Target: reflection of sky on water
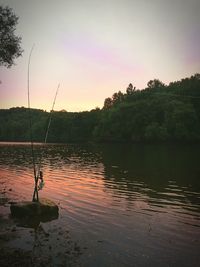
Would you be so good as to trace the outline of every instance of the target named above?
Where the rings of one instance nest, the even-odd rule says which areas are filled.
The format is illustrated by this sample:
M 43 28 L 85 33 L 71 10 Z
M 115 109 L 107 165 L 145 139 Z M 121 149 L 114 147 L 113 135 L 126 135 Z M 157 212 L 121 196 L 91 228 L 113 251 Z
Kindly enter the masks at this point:
M 98 252 L 100 256 L 107 248 L 112 255 L 110 259 L 112 264 L 114 260 L 113 247 L 118 254 L 117 258 L 122 265 L 127 257 L 130 263 L 133 259 L 133 249 L 135 253 L 136 261 L 140 258 L 142 251 L 152 259 L 156 267 L 163 260 L 161 256 L 156 264 L 153 254 L 152 248 L 171 257 L 172 263 L 176 254 L 182 256 L 191 249 L 191 258 L 197 249 L 194 240 L 198 240 L 200 227 L 199 223 L 200 215 L 199 196 L 200 198 L 198 175 L 199 170 L 198 163 L 198 155 L 199 151 L 197 146 L 153 146 L 135 145 L 131 146 L 121 145 L 99 145 L 95 146 L 87 145 L 49 145 L 45 147 L 35 146 L 37 156 L 43 154 L 42 163 L 45 180 L 45 188 L 40 192 L 40 196 L 50 198 L 59 204 L 60 212 L 58 223 L 63 227 L 67 226 L 82 242 L 87 242 L 94 254 Z M 29 146 L 0 146 L 0 181 L 6 181 L 6 187 L 12 189 L 9 193 L 9 198 L 20 199 L 28 199 L 32 198 L 33 182 L 33 174 Z M 92 243 L 99 239 L 105 242 L 101 249 Z M 177 245 L 171 251 L 172 242 Z M 183 260 L 177 258 L 178 264 Z M 125 247 L 127 252 L 122 256 Z
M 47 146 L 37 145 L 35 148 L 35 154 L 37 163 L 41 160 L 45 175 L 48 180 L 49 187 L 57 186 L 57 182 L 60 181 L 64 184 L 70 181 L 78 181 L 76 186 L 80 188 L 86 184 L 90 185 L 99 180 L 108 192 L 112 189 L 114 195 L 121 196 L 127 196 L 128 200 L 137 198 L 137 196 L 146 195 L 153 199 L 156 198 L 183 202 L 188 201 L 195 202 L 195 191 L 198 195 L 200 186 L 198 176 L 200 172 L 198 158 L 198 148 L 194 146 L 166 146 L 136 145 L 132 146 L 120 145 L 112 145 L 108 146 L 104 145 L 95 146 L 79 145 L 51 145 Z M 5 167 L 1 169 L 1 174 L 6 169 L 15 171 L 17 176 L 32 176 L 32 163 L 30 147 L 28 145 L 6 146 L 1 145 L 0 156 L 0 164 Z

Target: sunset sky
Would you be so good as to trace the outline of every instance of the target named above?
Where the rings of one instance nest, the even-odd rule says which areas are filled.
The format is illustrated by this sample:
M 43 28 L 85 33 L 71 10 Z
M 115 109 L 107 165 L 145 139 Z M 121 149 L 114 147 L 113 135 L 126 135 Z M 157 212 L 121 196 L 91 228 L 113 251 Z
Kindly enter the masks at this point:
M 187 77 L 200 71 L 200 0 L 104 0 L 100 1 L 94 0 L 0 0 L 0 4 L 11 7 L 19 18 L 16 33 L 22 37 L 22 47 L 24 51 L 23 55 L 15 61 L 16 65 L 10 68 L 0 67 L 0 108 L 7 108 L 19 106 L 27 106 L 27 70 L 28 58 L 32 45 L 35 44 L 31 62 L 30 75 L 31 107 L 50 110 L 58 82 L 60 84 L 60 89 L 55 107 L 56 110 L 79 111 L 88 110 L 98 107 L 102 107 L 105 98 L 120 90 L 124 92 L 130 82 L 139 89 L 143 89 L 150 79 L 158 78 L 165 83 Z

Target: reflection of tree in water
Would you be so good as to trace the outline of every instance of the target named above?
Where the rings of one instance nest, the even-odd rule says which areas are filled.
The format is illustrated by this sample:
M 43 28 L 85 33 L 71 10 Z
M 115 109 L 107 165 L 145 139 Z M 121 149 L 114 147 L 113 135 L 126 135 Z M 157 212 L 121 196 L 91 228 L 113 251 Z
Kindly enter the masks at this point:
M 193 192 L 200 192 L 200 182 L 198 178 L 200 172 L 198 160 L 199 156 L 199 150 L 190 145 L 186 146 L 170 145 L 146 145 L 140 144 L 134 145 L 116 144 L 114 145 L 102 145 L 100 148 L 102 152 L 102 161 L 104 165 L 105 188 L 112 189 L 115 194 L 126 196 L 130 201 L 136 199 L 138 195 L 148 196 L 151 199 L 161 198 L 164 200 L 176 200 L 184 203 L 188 202 L 196 204 L 197 198 L 193 196 Z M 174 190 L 176 193 L 172 194 Z M 160 193 L 167 193 L 161 195 Z
M 179 201 L 195 203 L 196 199 L 190 192 L 200 192 L 200 181 L 198 178 L 200 174 L 199 163 L 199 150 L 196 146 L 192 145 L 144 144 L 100 144 L 96 145 L 80 144 L 75 145 L 67 145 L 49 146 L 46 150 L 47 152 L 46 159 L 50 160 L 52 167 L 57 168 L 70 164 L 74 164 L 80 168 L 84 168 L 89 165 L 97 167 L 99 163 L 103 163 L 104 169 L 105 187 L 112 189 L 115 194 L 126 196 L 130 200 L 134 200 L 138 193 L 151 199 L 161 198 L 166 201 L 170 199 Z M 174 187 L 180 190 L 181 200 L 178 196 L 172 195 L 160 195 L 159 192 L 167 192 Z
M 199 150 L 197 145 L 193 145 L 143 144 L 108 144 L 104 145 L 100 144 L 96 145 L 82 144 L 70 145 L 48 145 L 45 149 L 45 155 L 42 157 L 44 160 L 43 164 L 49 166 L 54 170 L 59 169 L 66 168 L 70 165 L 80 169 L 84 169 L 94 171 L 94 167 L 98 172 L 98 164 L 104 165 L 99 172 L 101 174 L 104 167 L 105 188 L 112 189 L 114 194 L 125 196 L 129 199 L 135 199 L 137 193 L 152 199 L 161 198 L 164 200 L 170 199 L 175 200 L 177 199 L 184 202 L 195 203 L 198 199 L 191 193 L 200 191 L 200 187 Z M 31 158 L 29 159 L 27 151 L 28 147 L 24 146 L 6 147 L 1 149 L 0 156 L 7 165 L 22 166 L 30 166 Z M 178 195 L 182 195 L 181 200 L 176 195 L 161 195 L 158 193 L 168 193 L 169 189 L 173 192 L 173 188 L 180 190 Z M 36 148 L 37 156 L 44 152 L 43 146 L 39 145 Z
M 69 145 L 60 144 L 53 145 L 55 144 L 49 144 L 45 145 L 45 150 L 44 148 L 44 144 L 36 144 L 34 149 L 35 151 L 36 163 L 41 157 L 42 161 L 42 164 L 50 166 L 55 169 L 59 169 L 66 165 L 74 163 L 82 165 L 90 163 L 94 163 L 99 162 L 99 156 L 98 152 L 96 153 L 92 150 L 90 146 L 77 144 Z M 1 146 L 0 153 L 0 165 L 2 160 L 2 164 L 6 164 L 8 166 L 12 166 L 18 168 L 30 167 L 32 163 L 32 160 L 30 152 L 30 146 L 23 144 L 21 145 L 13 145 Z

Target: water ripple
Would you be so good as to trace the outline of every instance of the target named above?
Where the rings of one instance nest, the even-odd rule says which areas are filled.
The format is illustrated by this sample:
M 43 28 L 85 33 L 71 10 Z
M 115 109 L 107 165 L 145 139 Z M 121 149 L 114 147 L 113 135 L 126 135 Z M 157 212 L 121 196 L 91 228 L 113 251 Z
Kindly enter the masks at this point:
M 45 186 L 43 190 L 39 192 L 41 197 L 48 197 L 59 203 L 60 211 L 60 218 L 57 223 L 64 227 L 68 227 L 72 232 L 77 233 L 78 238 L 94 241 L 101 240 L 105 247 L 110 250 L 115 249 L 121 256 L 126 247 L 126 255 L 132 261 L 137 255 L 141 256 L 144 251 L 155 249 L 161 254 L 172 253 L 170 247 L 172 243 L 176 243 L 175 255 L 178 249 L 185 251 L 194 251 L 195 246 L 192 240 L 196 240 L 200 234 L 200 193 L 195 187 L 170 178 L 162 179 L 164 172 L 158 179 L 153 169 L 152 177 L 149 172 L 144 174 L 141 169 L 137 169 L 137 165 L 132 166 L 129 159 L 121 164 L 115 160 L 116 154 L 109 158 L 107 153 L 104 159 L 102 153 L 92 152 L 85 149 L 77 149 L 72 146 L 54 146 L 50 145 L 42 160 L 42 167 L 44 174 Z M 0 185 L 3 191 L 6 186 L 9 197 L 14 200 L 24 199 L 28 200 L 32 198 L 34 182 L 31 158 L 26 147 L 20 146 L 1 147 L 0 154 Z M 38 153 L 41 153 L 41 148 L 38 144 Z

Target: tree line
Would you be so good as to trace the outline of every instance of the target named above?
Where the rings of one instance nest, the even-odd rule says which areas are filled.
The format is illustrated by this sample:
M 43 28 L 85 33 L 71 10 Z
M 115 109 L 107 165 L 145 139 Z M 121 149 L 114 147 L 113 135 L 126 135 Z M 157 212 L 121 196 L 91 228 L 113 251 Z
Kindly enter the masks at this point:
M 140 91 L 130 83 L 125 92 L 119 91 L 115 93 L 110 97 L 106 98 L 102 109 L 96 109 L 85 112 L 54 112 L 48 139 L 49 142 L 78 142 L 87 141 L 110 142 L 147 142 L 200 141 L 200 74 L 196 74 L 187 78 L 166 85 L 158 79 L 151 80 L 147 83 L 147 87 Z M 0 66 L 11 67 L 14 63 L 15 59 L 22 55 L 21 41 L 21 37 L 15 34 L 18 18 L 11 8 L 0 6 Z M 29 109 L 22 107 L 7 109 L 0 109 L 0 141 L 30 141 L 30 130 Z M 45 137 L 45 130 L 48 123 L 49 113 L 42 110 L 35 109 L 31 109 L 33 137 L 34 141 L 43 142 Z
M 189 78 L 185 78 L 179 81 L 173 82 L 166 85 L 157 79 L 149 81 L 146 88 L 142 90 L 137 90 L 130 82 L 125 92 L 119 91 L 115 93 L 110 97 L 106 98 L 102 109 L 97 108 L 90 111 L 80 112 L 57 111 L 53 113 L 48 139 L 47 142 L 58 142 L 62 143 L 71 142 L 86 142 L 90 141 L 103 142 L 187 142 L 200 141 L 200 74 L 195 74 Z M 0 109 L 0 141 L 30 141 L 29 109 L 22 107 L 7 109 Z M 37 109 L 31 109 L 32 127 L 34 141 L 40 142 L 44 141 L 45 133 L 49 117 L 49 112 Z

